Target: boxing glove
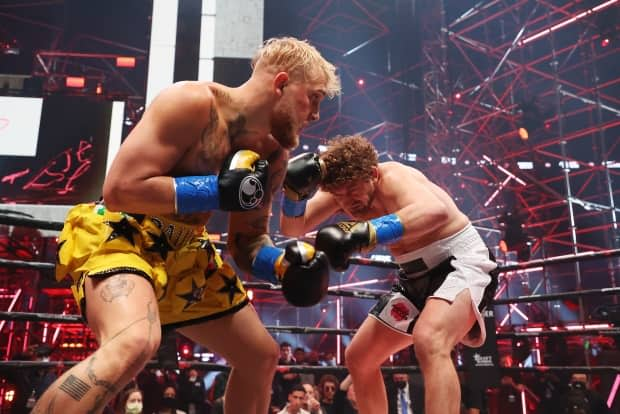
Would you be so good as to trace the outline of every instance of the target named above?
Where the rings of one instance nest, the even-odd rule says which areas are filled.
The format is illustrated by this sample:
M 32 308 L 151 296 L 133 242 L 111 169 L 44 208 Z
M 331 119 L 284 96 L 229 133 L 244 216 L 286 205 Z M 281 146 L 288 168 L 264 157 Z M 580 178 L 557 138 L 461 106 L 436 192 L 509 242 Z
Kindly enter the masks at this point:
M 364 251 L 371 250 L 378 244 L 391 243 L 396 241 L 402 237 L 404 230 L 399 217 L 395 214 L 391 214 L 367 221 L 345 221 L 323 227 L 317 233 L 315 243 L 315 248 L 325 252 L 329 260 L 330 265 L 337 271 L 344 271 L 348 268 L 350 255 Z
M 283 214 L 292 218 L 304 215 L 306 202 L 316 191 L 321 182 L 324 175 L 324 164 L 320 159 L 318 154 L 312 153 L 302 153 L 289 160 L 283 187 L 284 187 Z
M 293 241 L 288 243 L 284 249 L 271 246 L 262 246 L 253 262 L 252 271 L 255 276 L 276 283 L 281 283 L 283 295 L 290 304 L 300 307 L 312 306 L 320 302 L 326 294 L 329 280 L 329 266 L 327 258 L 323 252 L 315 250 L 313 246 L 307 243 L 299 241 Z
M 259 159 L 259 154 L 249 150 L 241 150 L 226 159 L 225 163 L 218 176 L 211 175 L 207 176 L 190 176 L 174 178 L 175 192 L 175 213 L 184 214 L 209 211 L 217 208 L 227 211 L 242 211 L 260 208 L 268 186 L 268 161 Z

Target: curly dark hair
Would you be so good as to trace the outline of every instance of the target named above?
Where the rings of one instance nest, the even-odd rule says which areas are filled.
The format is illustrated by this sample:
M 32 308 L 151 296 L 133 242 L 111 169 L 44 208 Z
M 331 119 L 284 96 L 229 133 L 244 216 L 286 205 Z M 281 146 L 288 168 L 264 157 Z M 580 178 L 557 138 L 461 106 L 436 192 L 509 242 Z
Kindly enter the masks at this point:
M 376 149 L 367 139 L 360 135 L 350 135 L 348 136 L 338 136 L 330 140 L 327 146 L 327 150 L 320 154 L 320 159 L 324 162 L 326 171 L 321 184 L 322 188 L 329 192 L 331 189 L 356 180 L 363 180 L 371 178 L 373 173 L 371 168 L 378 165 L 378 157 Z

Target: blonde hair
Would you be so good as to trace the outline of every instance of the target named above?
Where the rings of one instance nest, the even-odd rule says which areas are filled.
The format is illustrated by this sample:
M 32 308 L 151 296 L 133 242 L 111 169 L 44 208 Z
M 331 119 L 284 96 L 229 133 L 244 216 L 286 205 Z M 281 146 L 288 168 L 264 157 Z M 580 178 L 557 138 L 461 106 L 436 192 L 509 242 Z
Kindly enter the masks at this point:
M 341 85 L 340 80 L 336 72 L 336 67 L 325 59 L 316 48 L 305 40 L 300 40 L 293 37 L 280 37 L 266 40 L 262 46 L 256 53 L 252 60 L 252 68 L 254 71 L 258 67 L 272 67 L 282 71 L 286 71 L 293 77 L 301 77 L 305 82 L 321 83 L 325 84 L 326 90 L 326 95 L 330 98 L 340 94 L 341 90 Z

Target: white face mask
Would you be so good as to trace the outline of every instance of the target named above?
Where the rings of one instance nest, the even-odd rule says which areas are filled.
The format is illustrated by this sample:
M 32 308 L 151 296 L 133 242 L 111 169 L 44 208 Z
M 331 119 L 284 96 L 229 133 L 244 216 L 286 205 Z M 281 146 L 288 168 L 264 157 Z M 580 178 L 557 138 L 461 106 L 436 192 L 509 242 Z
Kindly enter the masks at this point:
M 128 414 L 138 414 L 142 413 L 143 406 L 142 402 L 134 402 L 130 403 L 127 403 L 125 413 Z

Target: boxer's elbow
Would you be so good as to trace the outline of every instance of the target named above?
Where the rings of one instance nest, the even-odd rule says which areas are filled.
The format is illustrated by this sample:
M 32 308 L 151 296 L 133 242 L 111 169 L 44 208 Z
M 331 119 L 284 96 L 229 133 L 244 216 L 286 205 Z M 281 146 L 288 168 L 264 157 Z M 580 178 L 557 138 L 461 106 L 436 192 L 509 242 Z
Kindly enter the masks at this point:
M 267 242 L 262 240 L 268 236 L 260 237 L 248 237 L 242 234 L 234 235 L 229 234 L 229 239 L 227 245 L 228 250 L 237 266 L 244 271 L 251 273 L 253 261 L 261 245 Z
M 103 187 L 102 195 L 107 208 L 112 211 L 123 211 L 123 194 L 127 194 L 126 191 L 119 182 L 111 180 L 105 180 Z
M 247 259 L 248 254 L 243 250 L 245 249 L 240 248 L 239 244 L 234 241 L 234 237 L 229 234 L 229 239 L 227 243 L 227 248 L 236 265 L 244 271 L 248 271 L 248 257 Z

